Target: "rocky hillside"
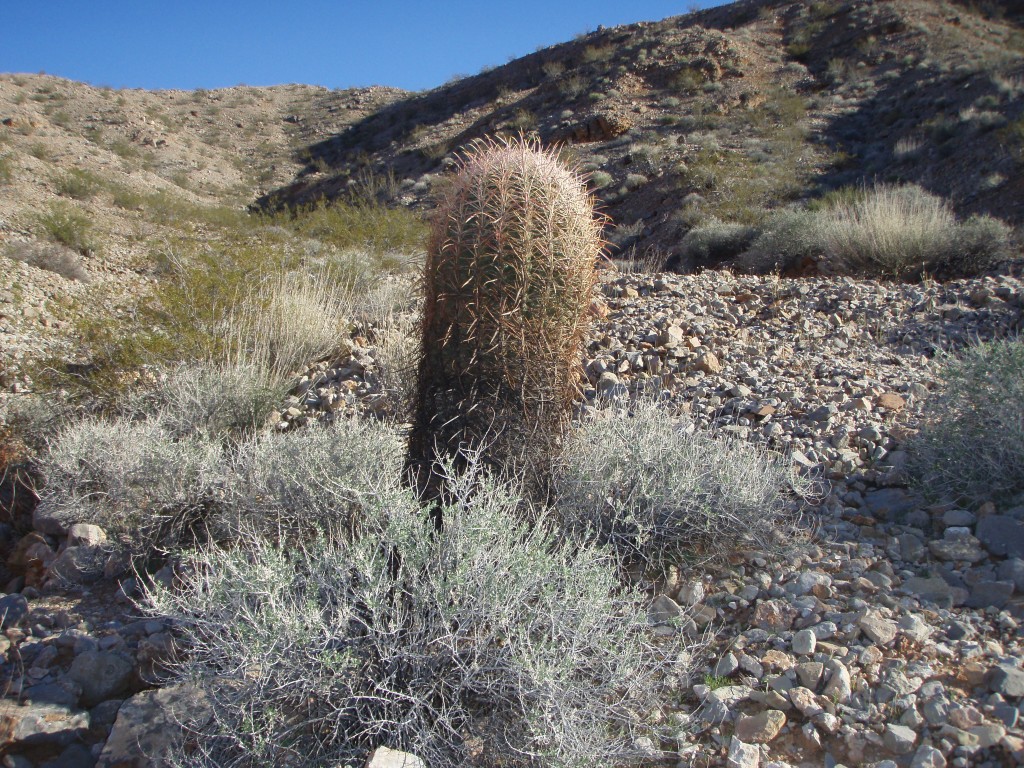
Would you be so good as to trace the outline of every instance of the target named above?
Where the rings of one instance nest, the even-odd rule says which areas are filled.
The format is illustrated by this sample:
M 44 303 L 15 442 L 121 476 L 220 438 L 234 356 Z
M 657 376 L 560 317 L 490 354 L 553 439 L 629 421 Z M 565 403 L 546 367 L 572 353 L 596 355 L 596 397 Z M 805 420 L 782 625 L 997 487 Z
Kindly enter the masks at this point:
M 960 3 L 930 0 L 786 2 L 778 0 L 746 0 L 661 21 L 599 30 L 424 93 L 406 96 L 309 148 L 309 161 L 294 182 L 261 199 L 264 205 L 294 205 L 340 194 L 357 174 L 374 173 L 392 180 L 387 197 L 404 205 L 421 205 L 456 149 L 473 139 L 497 133 L 528 133 L 547 143 L 562 143 L 593 176 L 592 185 L 615 225 L 609 236 L 618 249 L 657 247 L 670 257 L 689 228 L 712 217 L 751 223 L 763 218 L 767 209 L 822 195 L 830 189 L 879 181 L 913 182 L 952 201 L 959 214 L 991 213 L 1017 225 L 1022 222 L 1024 139 L 1024 33 L 1009 3 Z

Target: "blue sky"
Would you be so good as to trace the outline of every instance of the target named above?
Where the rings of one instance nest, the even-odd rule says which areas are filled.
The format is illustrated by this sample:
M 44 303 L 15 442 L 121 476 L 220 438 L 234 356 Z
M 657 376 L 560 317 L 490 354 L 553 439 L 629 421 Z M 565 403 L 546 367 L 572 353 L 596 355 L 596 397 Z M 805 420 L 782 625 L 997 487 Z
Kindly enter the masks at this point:
M 0 19 L 0 72 L 45 72 L 98 85 L 150 88 L 212 88 L 242 84 L 265 85 L 296 82 L 342 88 L 378 84 L 416 90 L 433 87 L 458 74 L 471 74 L 595 28 L 683 14 L 690 9 L 724 4 L 723 0 L 503 0 L 442 0 L 267 1 L 173 0 L 158 3 L 147 0 L 2 0 Z

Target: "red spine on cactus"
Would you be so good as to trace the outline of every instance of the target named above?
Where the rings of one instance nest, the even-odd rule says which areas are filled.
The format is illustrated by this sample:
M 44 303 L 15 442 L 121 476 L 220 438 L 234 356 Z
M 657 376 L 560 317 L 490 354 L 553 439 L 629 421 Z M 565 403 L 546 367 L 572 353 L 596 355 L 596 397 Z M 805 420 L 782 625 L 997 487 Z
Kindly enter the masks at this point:
M 486 464 L 499 471 L 522 475 L 533 492 L 541 491 L 549 465 L 563 437 L 578 390 L 580 357 L 589 326 L 589 306 L 595 282 L 595 262 L 602 248 L 601 225 L 582 177 L 561 163 L 556 154 L 523 139 L 480 141 L 470 146 L 436 202 L 424 275 L 425 301 L 417 392 L 407 460 L 412 484 L 425 501 L 439 498 L 444 485 L 434 469 L 436 460 L 452 459 L 457 469 L 466 451 L 480 451 Z

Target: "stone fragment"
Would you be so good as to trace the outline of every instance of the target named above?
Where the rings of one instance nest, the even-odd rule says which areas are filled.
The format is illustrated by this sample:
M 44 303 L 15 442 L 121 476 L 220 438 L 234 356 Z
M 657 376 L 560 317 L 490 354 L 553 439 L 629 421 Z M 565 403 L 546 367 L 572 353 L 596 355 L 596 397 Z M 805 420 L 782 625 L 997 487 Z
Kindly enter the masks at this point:
M 876 612 L 870 611 L 858 620 L 858 625 L 863 632 L 871 641 L 884 646 L 889 644 L 895 639 L 898 628 L 896 623 L 890 620 L 884 618 Z
M 49 577 L 59 584 L 91 584 L 102 578 L 104 574 L 104 568 L 109 554 L 100 546 L 71 546 L 62 551 L 50 565 L 48 571 Z
M 921 745 L 916 751 L 910 764 L 910 768 L 946 768 L 947 762 L 942 753 L 937 749 L 929 745 Z
M 736 656 L 732 653 L 727 653 L 719 660 L 715 667 L 714 674 L 721 677 L 727 677 L 731 675 L 739 669 L 739 662 Z
M 160 764 L 172 749 L 183 743 L 187 732 L 201 728 L 210 720 L 211 714 L 205 695 L 197 688 L 186 684 L 140 692 L 124 702 L 119 709 L 113 727 L 96 764 L 96 768 L 145 768 Z
M 717 374 L 722 372 L 723 367 L 717 356 L 710 352 L 708 352 L 698 357 L 695 363 L 696 368 L 708 374 Z
M 811 629 L 804 629 L 795 633 L 792 639 L 791 646 L 793 653 L 800 655 L 809 655 L 813 654 L 817 643 L 817 638 Z
M 984 680 L 990 691 L 1011 698 L 1024 698 L 1024 670 L 1003 662 L 991 668 L 985 676 Z
M 82 686 L 82 703 L 87 706 L 91 706 L 107 699 L 113 698 L 127 689 L 132 676 L 133 666 L 131 659 L 124 655 L 115 651 L 86 651 L 76 656 L 68 672 L 69 677 Z
M 71 526 L 68 531 L 67 546 L 71 547 L 80 546 L 98 546 L 104 543 L 107 538 L 105 531 L 99 526 L 92 524 L 79 523 Z
M 384 747 L 378 747 L 369 758 L 366 764 L 366 768 L 425 768 L 424 762 L 418 757 L 412 754 Z
M 780 632 L 790 629 L 797 615 L 797 610 L 787 602 L 779 600 L 769 600 L 758 604 L 753 615 L 753 622 L 755 626 L 768 631 Z
M 822 707 L 818 704 L 816 696 L 811 690 L 801 687 L 795 687 L 789 691 L 789 698 L 795 708 L 805 717 L 810 718 L 824 711 Z
M 796 674 L 801 686 L 813 690 L 817 689 L 823 676 L 824 666 L 821 662 L 807 662 L 799 664 L 795 667 Z
M 825 667 L 828 678 L 823 691 L 823 696 L 840 703 L 847 703 L 852 695 L 852 682 L 849 670 L 844 663 L 836 659 L 829 659 L 826 663 Z
M 1024 521 L 1005 515 L 988 515 L 980 519 L 976 528 L 976 536 L 983 546 L 991 553 L 999 556 L 1017 558 L 1024 558 Z
M 1014 591 L 1014 584 L 1010 581 L 1001 581 L 983 580 L 974 585 L 965 603 L 966 607 L 975 608 L 1003 608 L 1009 601 Z
M 917 741 L 917 734 L 913 729 L 903 725 L 895 724 L 887 724 L 883 736 L 883 742 L 886 748 L 891 752 L 895 754 L 908 754 L 912 752 Z
M 82 737 L 88 732 L 90 723 L 88 713 L 56 704 L 38 703 L 22 705 L 8 699 L 0 699 L 0 752 L 6 752 L 12 747 L 30 747 L 47 745 L 64 746 Z
M 945 530 L 943 539 L 929 541 L 928 546 L 933 556 L 940 560 L 947 561 L 963 561 L 971 563 L 975 563 L 985 559 L 986 554 L 981 546 L 981 542 L 971 534 L 967 528 L 950 527 Z
M 933 603 L 939 607 L 950 608 L 954 605 L 953 589 L 945 580 L 938 576 L 928 577 L 915 576 L 904 581 L 902 588 L 907 592 L 914 595 L 923 601 Z
M 679 619 L 682 615 L 682 610 L 678 604 L 666 595 L 658 595 L 652 602 L 648 612 L 648 619 L 651 624 L 666 624 L 674 620 Z
M 735 736 L 744 743 L 764 744 L 773 740 L 778 734 L 786 722 L 786 716 L 780 711 L 771 709 L 752 716 L 741 715 L 737 720 L 735 726 Z
M 877 397 L 875 403 L 877 407 L 891 411 L 898 412 L 904 409 L 906 405 L 905 399 L 899 394 L 891 392 L 886 392 Z
M 0 629 L 5 629 L 15 626 L 24 616 L 28 610 L 28 600 L 21 594 L 16 594 L 0 596 Z
M 756 745 L 744 743 L 734 735 L 730 741 L 726 764 L 728 768 L 759 768 L 760 762 L 760 750 Z

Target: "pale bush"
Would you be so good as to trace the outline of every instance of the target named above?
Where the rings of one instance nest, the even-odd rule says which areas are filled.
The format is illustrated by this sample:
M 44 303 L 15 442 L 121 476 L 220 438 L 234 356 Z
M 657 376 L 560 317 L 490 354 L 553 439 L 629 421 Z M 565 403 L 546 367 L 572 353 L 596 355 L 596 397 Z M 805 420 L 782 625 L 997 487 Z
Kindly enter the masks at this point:
M 721 221 L 712 217 L 704 223 L 688 232 L 680 243 L 680 255 L 684 262 L 698 266 L 713 266 L 733 258 L 748 249 L 759 233 L 756 228 L 741 224 Z
M 517 513 L 523 499 L 507 487 L 452 477 L 455 503 L 443 512 L 444 530 L 436 531 L 407 492 L 370 511 L 376 525 L 354 541 L 314 542 L 303 548 L 280 550 L 257 538 L 229 551 L 206 548 L 187 558 L 178 590 L 155 588 L 148 596 L 154 615 L 173 617 L 186 649 L 176 670 L 179 677 L 201 683 L 215 715 L 209 729 L 197 735 L 199 753 L 188 764 L 248 766 L 358 766 L 380 744 L 415 753 L 433 768 L 479 765 L 575 767 L 636 763 L 634 737 L 646 732 L 638 717 L 652 711 L 659 682 L 680 657 L 675 639 L 656 649 L 650 642 L 643 595 L 619 585 L 609 554 L 558 535 L 543 524 L 528 527 Z
M 943 361 L 939 372 L 944 388 L 926 403 L 924 423 L 910 450 L 910 471 L 925 491 L 935 496 L 944 495 L 979 502 L 990 499 L 1002 502 L 1019 498 L 1024 491 L 1024 341 L 1017 339 L 977 344 L 968 348 L 958 357 L 952 355 Z
M 278 406 L 285 393 L 283 384 L 268 377 L 265 371 L 251 366 L 210 363 L 184 364 L 173 370 L 151 391 L 130 398 L 128 413 L 154 415 L 173 438 L 199 436 L 210 439 L 238 439 L 263 427 L 273 409 Z
M 367 508 L 376 504 L 375 498 L 398 493 L 404 458 L 404 442 L 396 430 L 381 422 L 367 419 L 344 419 L 324 427 L 314 426 L 304 430 L 262 435 L 239 446 L 226 477 L 231 478 L 224 491 L 229 518 L 223 523 L 234 531 L 245 528 L 276 536 L 307 536 L 317 533 L 353 532 L 364 520 Z
M 785 458 L 748 443 L 717 437 L 684 427 L 655 402 L 634 402 L 629 412 L 606 408 L 582 424 L 573 436 L 553 479 L 557 508 L 566 527 L 610 544 L 627 562 L 646 564 L 658 568 L 684 560 L 720 557 L 742 548 L 778 548 L 779 538 L 790 538 L 797 522 L 793 495 L 806 493 L 806 484 L 795 476 Z
M 823 250 L 827 261 L 836 271 L 898 277 L 919 276 L 924 273 L 962 274 L 980 271 L 1006 254 L 1010 229 L 991 218 L 973 220 L 968 226 L 959 224 L 948 202 L 914 185 L 880 186 L 865 191 L 850 203 L 841 203 L 822 213 L 821 232 Z
M 342 344 L 347 328 L 347 294 L 324 273 L 306 275 L 295 273 L 278 273 L 256 295 L 244 302 L 231 313 L 226 332 L 233 340 L 234 364 L 266 371 L 268 375 L 284 379 L 305 368 L 311 363 L 326 359 L 334 355 Z
M 41 495 L 41 504 L 65 512 L 73 522 L 91 522 L 101 526 L 118 538 L 136 547 L 155 545 L 174 546 L 176 531 L 188 526 L 184 520 L 201 511 L 212 497 L 213 488 L 219 484 L 220 446 L 200 438 L 173 439 L 155 419 L 145 421 L 85 419 L 68 425 L 54 438 L 41 464 L 46 483 Z

